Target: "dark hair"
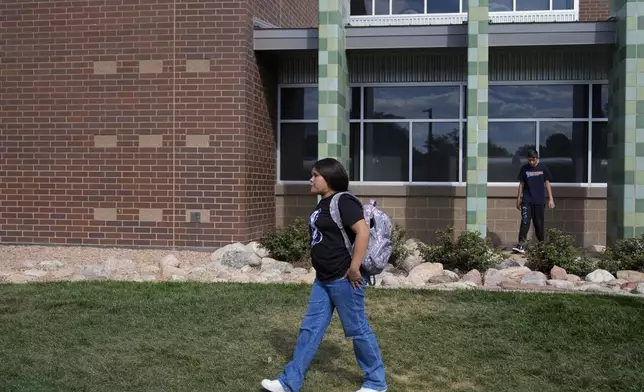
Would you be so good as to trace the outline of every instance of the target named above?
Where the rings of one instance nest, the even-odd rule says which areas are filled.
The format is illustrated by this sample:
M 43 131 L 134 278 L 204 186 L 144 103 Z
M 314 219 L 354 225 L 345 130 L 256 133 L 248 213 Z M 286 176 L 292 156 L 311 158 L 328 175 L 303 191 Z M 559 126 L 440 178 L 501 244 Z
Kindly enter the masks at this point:
M 537 151 L 533 149 L 530 149 L 528 152 L 527 157 L 530 158 L 539 158 L 539 155 Z
M 336 192 L 344 192 L 348 190 L 349 178 L 347 172 L 343 166 L 338 160 L 331 158 L 324 158 L 316 162 L 313 167 L 325 180 L 331 189 Z

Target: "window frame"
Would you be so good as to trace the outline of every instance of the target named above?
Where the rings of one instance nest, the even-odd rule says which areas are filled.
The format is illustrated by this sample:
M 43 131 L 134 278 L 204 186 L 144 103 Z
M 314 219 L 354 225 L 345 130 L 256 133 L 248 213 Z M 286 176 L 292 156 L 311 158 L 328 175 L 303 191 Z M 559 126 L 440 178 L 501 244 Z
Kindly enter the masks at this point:
M 350 13 L 351 24 L 357 26 L 376 26 L 389 25 L 392 19 L 404 25 L 406 20 L 408 25 L 446 24 L 460 24 L 467 21 L 468 17 L 468 11 L 464 6 L 464 0 L 459 0 L 459 12 L 437 13 L 427 13 L 427 2 L 433 0 L 424 0 L 423 5 L 423 12 L 414 14 L 393 14 L 393 0 L 389 0 L 389 14 L 376 14 L 376 1 L 372 0 L 371 8 L 366 15 L 354 15 Z M 549 0 L 549 9 L 545 10 L 533 10 L 517 11 L 517 0 L 512 0 L 513 11 L 490 11 L 489 19 L 491 23 L 519 23 L 550 22 L 564 22 L 579 21 L 580 15 L 580 0 L 573 0 L 573 9 L 554 9 L 554 0 Z
M 464 161 L 464 147 L 463 142 L 467 119 L 464 102 L 467 96 L 467 81 L 460 82 L 384 83 L 349 83 L 349 88 L 360 88 L 361 93 L 360 106 L 360 115 L 358 119 L 349 119 L 349 124 L 360 123 L 360 170 L 357 180 L 351 182 L 355 184 L 378 186 L 443 186 L 462 187 L 466 186 L 466 180 L 463 169 Z M 414 86 L 459 86 L 459 118 L 447 119 L 407 119 L 397 120 L 393 122 L 408 123 L 410 131 L 409 144 L 409 179 L 405 181 L 392 181 L 380 182 L 364 181 L 364 132 L 366 123 L 390 122 L 394 120 L 364 119 L 364 87 L 409 87 Z M 459 141 L 459 182 L 413 182 L 413 123 L 430 123 L 428 122 L 459 123 L 460 134 Z M 488 118 L 488 122 L 535 122 L 536 130 L 535 144 L 539 150 L 540 124 L 544 122 L 584 122 L 588 124 L 588 159 L 587 178 L 585 183 L 552 183 L 552 187 L 607 188 L 607 183 L 592 183 L 592 148 L 593 124 L 599 122 L 608 123 L 608 118 L 593 118 L 593 85 L 607 85 L 609 80 L 567 80 L 545 81 L 490 81 L 488 86 L 501 85 L 515 86 L 522 85 L 530 86 L 539 85 L 578 85 L 582 84 L 588 86 L 588 116 L 584 118 Z M 283 88 L 292 88 L 319 87 L 315 82 L 304 84 L 279 84 L 277 102 L 277 141 L 276 154 L 277 184 L 304 184 L 308 181 L 281 181 L 281 163 L 279 158 L 281 153 L 281 123 L 317 123 L 319 120 L 281 120 L 281 92 Z M 518 182 L 488 182 L 487 186 L 496 187 L 507 187 L 518 186 Z

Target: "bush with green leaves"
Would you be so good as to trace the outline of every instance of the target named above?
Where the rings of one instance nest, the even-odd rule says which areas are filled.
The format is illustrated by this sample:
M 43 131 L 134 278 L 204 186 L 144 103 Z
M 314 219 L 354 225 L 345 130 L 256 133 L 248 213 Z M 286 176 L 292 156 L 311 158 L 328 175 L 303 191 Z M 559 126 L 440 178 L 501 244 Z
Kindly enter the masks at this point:
M 310 260 L 310 245 L 308 224 L 307 221 L 301 218 L 296 218 L 292 223 L 275 229 L 265 233 L 259 240 L 259 244 L 267 250 L 272 258 L 278 260 L 292 263 L 301 262 L 306 262 Z
M 526 248 L 527 266 L 533 270 L 548 274 L 554 266 L 565 269 L 567 273 L 584 276 L 593 271 L 595 267 L 591 261 L 584 257 L 580 249 L 575 246 L 573 237 L 558 229 L 553 228 L 546 230 L 546 237 L 544 242 L 530 242 Z
M 495 250 L 489 238 L 483 238 L 480 232 L 467 230 L 460 233 L 459 238 L 455 238 L 453 227 L 448 227 L 446 230 L 436 230 L 436 244 L 427 246 L 422 246 L 421 251 L 423 258 L 426 262 L 437 263 L 442 263 L 445 269 L 453 270 L 456 269 L 463 272 L 467 272 L 473 269 L 484 271 L 496 265 L 502 258 L 499 252 Z
M 410 250 L 405 246 L 406 236 L 406 230 L 401 226 L 394 223 L 392 233 L 392 244 L 393 250 L 389 262 L 397 267 L 411 254 Z
M 600 256 L 600 260 L 599 264 L 600 268 L 605 269 L 612 273 L 622 270 L 631 270 L 644 272 L 644 234 L 641 237 L 629 238 L 618 240 L 613 244 L 607 247 L 605 251 Z

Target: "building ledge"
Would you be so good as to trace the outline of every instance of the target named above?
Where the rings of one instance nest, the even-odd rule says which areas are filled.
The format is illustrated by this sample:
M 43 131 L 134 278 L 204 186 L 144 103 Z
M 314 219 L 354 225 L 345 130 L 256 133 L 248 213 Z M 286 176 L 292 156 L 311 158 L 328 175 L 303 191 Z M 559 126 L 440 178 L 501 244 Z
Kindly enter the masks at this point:
M 616 37 L 614 21 L 603 22 L 537 23 L 523 24 L 519 23 L 493 24 L 489 25 L 489 45 L 493 47 L 514 46 L 608 45 L 614 44 Z M 405 49 L 467 47 L 467 24 L 455 25 L 415 26 L 346 27 L 347 50 L 380 49 Z M 256 29 L 254 35 L 254 48 L 258 51 L 318 50 L 318 28 L 307 29 Z

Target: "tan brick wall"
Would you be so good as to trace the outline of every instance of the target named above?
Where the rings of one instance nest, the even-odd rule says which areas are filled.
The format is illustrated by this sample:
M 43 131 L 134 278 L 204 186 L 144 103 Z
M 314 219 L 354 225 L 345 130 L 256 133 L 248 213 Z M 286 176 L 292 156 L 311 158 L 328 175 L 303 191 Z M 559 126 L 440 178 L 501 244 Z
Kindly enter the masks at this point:
M 143 246 L 220 246 L 227 243 L 252 239 L 275 224 L 274 192 L 275 176 L 274 122 L 276 89 L 274 76 L 261 75 L 253 46 L 253 17 L 260 17 L 280 26 L 305 27 L 317 25 L 317 0 L 281 1 L 255 0 L 227 1 L 199 0 L 134 0 L 125 2 L 4 0 L 0 1 L 2 58 L 0 62 L 0 236 L 0 242 Z M 201 223 L 186 222 L 186 210 L 209 211 L 209 220 Z M 139 210 L 163 210 L 162 221 L 139 221 Z M 209 146 L 186 146 L 187 134 L 208 136 Z M 154 144 L 154 149 L 138 144 L 147 135 L 162 135 L 163 145 Z M 114 220 L 96 220 L 94 209 L 109 209 Z
M 392 216 L 395 222 L 400 224 L 406 228 L 409 236 L 432 242 L 435 236 L 435 231 L 452 225 L 457 233 L 465 229 L 465 217 L 466 201 L 463 188 L 414 187 L 402 190 L 387 187 L 357 186 L 353 189 L 363 202 L 367 202 L 370 198 L 376 199 L 382 209 Z M 606 207 L 605 190 L 596 190 L 588 191 L 578 188 L 563 189 L 555 188 L 556 209 L 546 211 L 546 227 L 555 227 L 563 230 L 572 235 L 579 246 L 586 246 L 605 243 Z M 488 234 L 495 245 L 510 246 L 516 243 L 518 234 L 520 217 L 515 202 L 515 188 L 489 188 L 490 197 L 488 201 Z M 296 217 L 308 217 L 317 202 L 316 198 L 307 194 L 308 187 L 288 186 L 278 186 L 276 198 L 276 222 L 279 226 L 289 223 Z
M 545 228 L 558 228 L 572 235 L 575 239 L 578 245 L 586 246 L 597 244 L 605 245 L 606 221 L 606 199 L 562 198 L 556 198 L 556 209 L 546 209 L 545 218 Z M 516 200 L 512 198 L 493 198 L 488 200 L 488 226 L 489 234 L 493 242 L 510 245 L 516 242 L 518 235 L 520 214 L 516 207 Z M 534 233 L 531 228 L 530 237 Z
M 609 18 L 610 10 L 610 0 L 580 0 L 580 21 L 604 21 Z

